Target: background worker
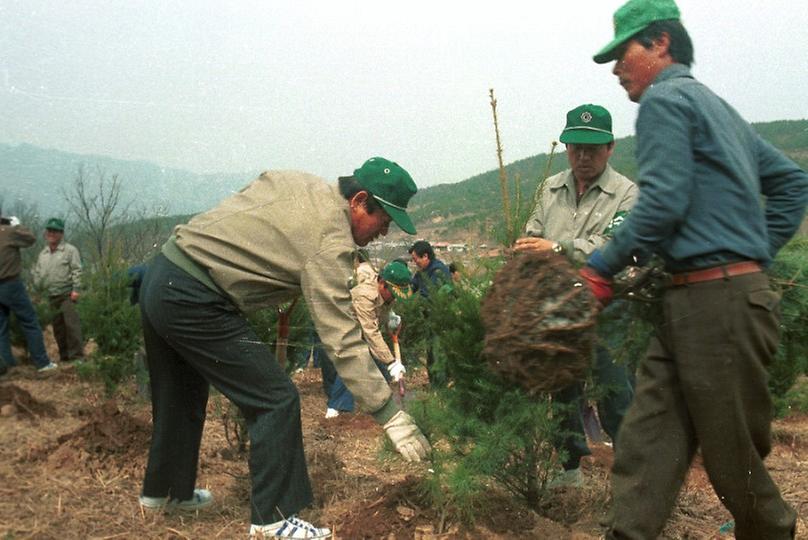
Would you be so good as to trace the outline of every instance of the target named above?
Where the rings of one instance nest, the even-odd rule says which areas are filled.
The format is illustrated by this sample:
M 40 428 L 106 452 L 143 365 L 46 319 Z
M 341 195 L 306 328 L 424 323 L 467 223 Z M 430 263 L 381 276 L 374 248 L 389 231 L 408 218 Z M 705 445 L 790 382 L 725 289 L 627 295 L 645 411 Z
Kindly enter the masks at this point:
M 583 263 L 594 250 L 607 242 L 616 226 L 624 219 L 636 201 L 638 188 L 632 181 L 615 171 L 608 163 L 615 146 L 610 113 L 600 105 L 584 104 L 567 112 L 566 125 L 559 140 L 566 145 L 570 168 L 547 179 L 538 189 L 535 208 L 526 225 L 526 237 L 517 240 L 514 249 L 518 252 L 553 253 L 565 254 L 577 263 Z M 621 317 L 625 307 L 616 302 L 601 313 L 598 323 L 598 341 L 595 350 L 592 378 L 599 391 L 598 412 L 602 425 L 615 444 L 618 430 L 633 395 L 630 370 L 624 363 L 616 364 L 608 348 L 615 340 L 608 330 L 616 326 L 610 322 Z M 584 384 L 576 383 L 554 395 L 554 400 L 565 407 L 561 423 L 564 435 L 560 445 L 565 450 L 564 474 L 552 482 L 553 487 L 581 485 L 580 459 L 591 453 L 587 445 L 581 411 L 584 405 Z
M 636 126 L 639 198 L 630 215 L 606 245 L 592 254 L 580 275 L 599 299 L 609 301 L 612 276 L 624 267 L 655 253 L 662 257 L 673 281 L 663 296 L 664 321 L 651 342 L 638 371 L 636 396 L 624 420 L 612 472 L 613 504 L 607 538 L 658 538 L 672 509 L 696 450 L 700 448 L 706 471 L 721 502 L 734 515 L 736 539 L 793 539 L 797 514 L 783 499 L 763 462 L 771 447 L 770 424 L 774 413 L 765 370 L 777 352 L 779 338 L 779 295 L 772 291 L 764 269 L 800 226 L 808 200 L 808 175 L 765 140 L 733 108 L 690 74 L 694 48 L 673 0 L 630 0 L 614 13 L 615 39 L 593 57 L 597 63 L 615 62 L 613 71 L 631 100 L 640 104 Z
M 64 240 L 64 220 L 57 218 L 52 218 L 47 221 L 44 236 L 46 245 L 39 254 L 32 272 L 32 278 L 37 287 L 45 290 L 53 316 L 52 323 L 54 334 L 58 347 L 61 361 L 73 361 L 84 357 L 84 347 L 80 319 L 75 305 L 80 297 L 82 265 L 78 249 Z
M 430 297 L 443 287 L 452 285 L 452 278 L 448 268 L 441 260 L 436 258 L 433 248 L 429 242 L 424 240 L 418 240 L 408 250 L 412 261 L 417 269 L 411 281 L 411 287 L 413 292 L 418 294 L 427 301 L 427 305 L 424 306 L 424 318 L 428 321 L 428 301 Z M 447 374 L 436 366 L 436 354 L 439 349 L 439 340 L 436 333 L 427 325 L 427 331 L 426 364 L 430 385 L 434 387 L 444 387 L 447 382 Z
M 353 314 L 348 283 L 353 271 L 352 256 L 357 245 L 364 246 L 387 231 L 392 221 L 411 235 L 416 231 L 405 209 L 417 189 L 409 174 L 397 164 L 380 157 L 370 159 L 335 186 L 307 173 L 291 171 L 269 171 L 216 207 L 179 226 L 146 271 L 140 301 L 151 386 L 154 430 L 140 503 L 148 509 L 170 505 L 191 511 L 211 504 L 211 493 L 194 488 L 209 385 L 213 385 L 238 407 L 246 420 L 250 441 L 251 535 L 285 538 L 329 538 L 331 532 L 298 518 L 297 513 L 312 502 L 312 492 L 304 456 L 298 392 L 265 343 L 261 342 L 242 313 L 286 302 L 302 293 L 324 347 L 344 381 L 362 407 L 380 423 L 396 449 L 408 460 L 424 459 L 430 447 L 411 417 L 397 408 L 389 387 L 373 362 Z
M 387 381 L 399 381 L 407 371 L 400 359 L 396 359 L 382 336 L 381 328 L 386 325 L 394 332 L 401 323 L 401 318 L 392 311 L 391 307 L 396 298 L 406 296 L 411 278 L 411 274 L 406 264 L 399 261 L 388 263 L 378 275 L 369 262 L 361 262 L 356 270 L 357 284 L 351 288 L 352 304 L 356 318 L 361 326 L 363 337 L 369 348 L 374 361 Z M 353 411 L 354 403 L 353 396 L 336 373 L 332 362 L 326 358 L 320 358 L 324 383 L 329 382 L 326 392 L 329 397 L 326 418 L 336 417 L 341 412 Z
M 23 227 L 15 217 L 0 217 L 0 374 L 6 373 L 9 367 L 17 365 L 11 350 L 10 333 L 10 317 L 12 313 L 16 316 L 25 337 L 30 357 L 38 371 L 43 372 L 57 368 L 47 355 L 42 332 L 34 307 L 31 302 L 24 284 L 20 278 L 22 267 L 20 249 L 32 246 L 37 239 L 30 229 Z

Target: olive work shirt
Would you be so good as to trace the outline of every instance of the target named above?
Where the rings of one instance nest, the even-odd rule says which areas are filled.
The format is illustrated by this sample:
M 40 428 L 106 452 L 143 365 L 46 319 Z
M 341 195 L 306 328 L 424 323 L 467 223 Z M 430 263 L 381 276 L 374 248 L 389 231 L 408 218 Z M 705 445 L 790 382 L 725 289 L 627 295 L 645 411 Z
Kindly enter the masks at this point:
M 394 354 L 390 350 L 381 333 L 380 321 L 386 321 L 386 315 L 390 311 L 379 293 L 378 284 L 378 275 L 368 263 L 362 263 L 357 269 L 357 285 L 350 290 L 355 314 L 361 327 L 364 338 L 371 353 L 376 359 L 385 364 L 392 364 L 395 360 Z
M 656 253 L 664 259 L 669 272 L 679 272 L 715 266 L 741 260 L 753 260 L 767 266 L 800 226 L 808 201 L 808 175 L 758 134 L 730 105 L 693 77 L 686 65 L 674 64 L 661 72 L 641 97 L 636 127 L 639 197 L 630 215 L 601 252 L 602 261 L 590 261 L 598 272 L 606 276 L 613 275 L 635 260 Z
M 30 247 L 35 243 L 36 239 L 30 229 L 20 226 L 0 225 L 0 280 L 9 280 L 18 276 L 22 270 L 22 265 L 20 249 Z
M 349 283 L 353 273 L 353 255 L 356 248 L 351 231 L 349 206 L 337 187 L 316 176 L 296 171 L 268 171 L 214 208 L 194 217 L 186 224 L 177 226 L 174 232 L 176 248 L 204 272 L 201 281 L 210 286 L 210 281 L 242 311 L 255 311 L 289 301 L 302 294 L 327 354 L 333 360 L 338 373 L 361 406 L 382 423 L 395 413 L 390 389 L 372 359 L 353 312 Z M 198 277 L 176 254 L 169 240 L 162 252 L 173 262 Z
M 44 288 L 49 296 L 59 296 L 80 290 L 82 267 L 79 251 L 76 247 L 62 240 L 53 251 L 47 244 L 40 253 L 32 271 L 32 278 L 35 285 Z
M 537 190 L 535 201 L 536 206 L 526 225 L 527 236 L 541 237 L 561 244 L 565 251 L 576 263 L 584 263 L 589 255 L 597 248 L 601 247 L 611 238 L 613 231 L 625 218 L 633 206 L 638 196 L 638 188 L 631 180 L 615 171 L 608 163 L 603 172 L 587 189 L 578 202 L 576 180 L 570 168 L 547 179 Z

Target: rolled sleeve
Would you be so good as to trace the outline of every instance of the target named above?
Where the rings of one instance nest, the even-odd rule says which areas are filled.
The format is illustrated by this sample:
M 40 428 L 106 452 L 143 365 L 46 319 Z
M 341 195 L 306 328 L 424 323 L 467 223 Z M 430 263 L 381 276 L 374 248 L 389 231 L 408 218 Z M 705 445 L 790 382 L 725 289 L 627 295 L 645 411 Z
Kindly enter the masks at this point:
M 759 175 L 761 180 L 761 191 L 766 197 L 765 217 L 769 243 L 769 252 L 772 259 L 798 228 L 802 221 L 808 201 L 808 175 L 769 143 L 757 137 Z
M 352 274 L 352 250 L 340 245 L 319 252 L 305 264 L 301 277 L 301 286 L 316 328 L 327 354 L 333 361 L 338 373 L 361 407 L 371 413 L 382 409 L 391 397 L 390 389 L 371 357 L 367 345 L 363 339 L 360 327 L 353 315 L 352 301 L 348 288 L 348 282 Z

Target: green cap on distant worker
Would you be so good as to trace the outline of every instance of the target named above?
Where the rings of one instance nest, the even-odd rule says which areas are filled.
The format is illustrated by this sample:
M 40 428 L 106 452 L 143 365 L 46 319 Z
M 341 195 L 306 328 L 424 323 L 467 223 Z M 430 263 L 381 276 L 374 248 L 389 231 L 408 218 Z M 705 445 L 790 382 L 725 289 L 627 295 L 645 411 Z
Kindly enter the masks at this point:
M 411 274 L 407 264 L 398 260 L 394 260 L 386 265 L 382 270 L 379 277 L 386 282 L 391 293 L 398 298 L 405 298 L 411 295 L 411 291 L 410 286 Z
M 417 191 L 417 187 L 408 172 L 396 163 L 381 157 L 374 157 L 367 160 L 360 168 L 355 170 L 353 176 L 363 188 L 367 189 L 380 204 L 395 223 L 404 231 L 410 234 L 416 234 L 416 229 L 406 211 L 408 202 Z
M 408 267 L 403 261 L 394 260 L 386 265 L 382 270 L 380 277 L 387 282 L 402 286 L 409 285 L 412 276 Z
M 608 144 L 614 140 L 612 129 L 612 119 L 610 113 L 602 106 L 590 104 L 585 104 L 568 111 L 566 126 L 559 138 L 560 142 L 567 144 Z
M 616 59 L 615 54 L 617 50 L 623 43 L 655 21 L 680 19 L 680 12 L 674 0 L 630 0 L 615 12 L 613 17 L 614 33 L 615 38 L 592 57 L 596 63 L 603 64 Z
M 46 223 L 45 227 L 47 230 L 64 231 L 65 227 L 64 220 L 55 217 L 49 219 Z

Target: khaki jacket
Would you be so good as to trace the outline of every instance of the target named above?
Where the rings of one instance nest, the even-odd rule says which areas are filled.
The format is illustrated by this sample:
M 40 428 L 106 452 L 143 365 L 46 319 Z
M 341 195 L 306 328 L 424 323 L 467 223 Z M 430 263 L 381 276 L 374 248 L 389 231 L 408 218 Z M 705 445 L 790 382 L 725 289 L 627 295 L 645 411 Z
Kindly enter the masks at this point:
M 599 178 L 588 188 L 578 204 L 576 200 L 576 191 L 575 180 L 570 168 L 549 178 L 539 188 L 536 195 L 536 207 L 526 226 L 527 235 L 540 237 L 560 243 L 573 260 L 582 264 L 595 249 L 604 245 L 611 238 L 612 231 L 624 218 L 636 201 L 639 192 L 636 185 L 607 164 L 606 168 Z
M 0 279 L 9 279 L 18 276 L 22 270 L 22 264 L 19 249 L 32 246 L 36 240 L 34 235 L 28 228 L 20 226 L 0 225 Z
M 348 284 L 353 274 L 353 253 L 356 248 L 351 232 L 349 206 L 336 187 L 315 176 L 295 171 L 269 171 L 212 209 L 175 228 L 176 247 L 207 272 L 214 283 L 243 311 L 253 311 L 288 301 L 302 294 L 327 354 L 332 359 L 339 374 L 362 408 L 370 412 L 378 411 L 390 402 L 390 389 L 371 358 L 359 325 L 354 317 Z
M 55 296 L 69 293 L 73 291 L 79 291 L 81 287 L 81 277 L 82 269 L 80 256 L 78 248 L 62 240 L 52 253 L 50 247 L 46 245 L 40 253 L 32 272 L 33 282 L 40 287 L 44 287 L 49 296 Z
M 380 321 L 386 321 L 389 310 L 379 292 L 378 285 L 378 276 L 369 263 L 362 263 L 357 269 L 357 285 L 350 290 L 356 317 L 361 326 L 363 335 L 372 355 L 382 363 L 389 364 L 396 360 L 389 348 L 382 335 L 380 327 Z

